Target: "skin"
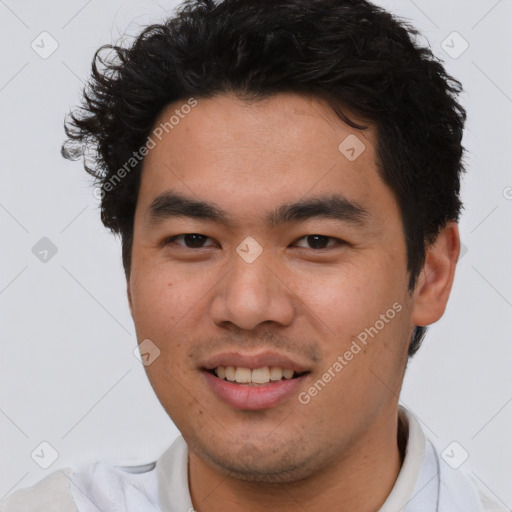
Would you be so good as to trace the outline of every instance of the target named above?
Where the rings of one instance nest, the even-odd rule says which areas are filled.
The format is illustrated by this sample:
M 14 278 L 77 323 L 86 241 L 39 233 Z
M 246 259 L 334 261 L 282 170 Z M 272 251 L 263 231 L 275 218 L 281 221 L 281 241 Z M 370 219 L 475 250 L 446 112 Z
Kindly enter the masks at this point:
M 460 246 L 457 224 L 450 221 L 427 251 L 426 262 L 413 293 L 409 293 L 406 253 L 400 210 L 391 189 L 378 177 L 376 161 L 377 130 L 355 131 L 340 120 L 326 103 L 312 97 L 284 93 L 251 104 L 229 94 L 202 100 L 146 155 L 134 223 L 132 266 L 128 283 L 128 296 L 139 342 L 148 338 L 162 351 L 146 370 L 155 393 L 189 446 L 189 486 L 194 507 L 198 512 L 276 509 L 287 511 L 375 511 L 382 505 L 395 483 L 401 464 L 397 430 L 397 407 L 413 326 L 432 324 L 443 315 L 451 288 Z M 200 371 L 201 358 L 213 351 L 236 349 L 252 353 L 275 348 L 307 364 L 310 372 L 300 391 L 306 391 L 351 345 L 356 336 L 377 321 L 396 302 L 403 308 L 306 406 L 294 396 L 278 406 L 259 411 L 236 410 L 216 397 Z M 269 228 L 264 215 L 283 204 L 336 192 L 365 207 L 369 213 L 364 227 L 336 220 L 316 218 Z M 216 204 L 232 216 L 236 224 L 230 227 L 207 220 L 184 217 L 166 219 L 154 225 L 148 223 L 147 210 L 155 197 L 168 190 Z M 355 161 L 349 161 L 337 148 L 349 134 L 356 134 L 367 148 Z M 250 265 L 237 254 L 236 247 L 250 235 L 264 248 L 262 254 Z M 183 238 L 164 244 L 170 236 L 196 232 L 206 236 L 203 248 L 188 248 Z M 325 249 L 316 249 L 305 237 L 316 234 L 333 238 Z M 157 122 L 165 120 L 186 101 L 169 104 Z

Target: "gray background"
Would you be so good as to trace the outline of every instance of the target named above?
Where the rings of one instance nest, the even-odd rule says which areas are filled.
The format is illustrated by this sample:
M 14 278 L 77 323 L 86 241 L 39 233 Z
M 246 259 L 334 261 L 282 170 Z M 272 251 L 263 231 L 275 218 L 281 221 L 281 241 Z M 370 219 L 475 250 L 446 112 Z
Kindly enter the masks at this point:
M 157 458 L 178 433 L 154 395 L 141 365 L 132 352 L 137 344 L 126 298 L 119 243 L 101 225 L 91 182 L 79 164 L 60 158 L 64 114 L 79 101 L 81 88 L 90 71 L 92 55 L 100 45 L 140 31 L 144 25 L 164 19 L 176 2 L 73 0 L 63 1 L 0 0 L 0 133 L 1 149 L 0 230 L 1 238 L 0 297 L 1 346 L 0 369 L 0 496 L 38 481 L 51 471 L 101 459 L 123 464 L 143 463 Z M 466 251 L 460 259 L 452 294 L 445 316 L 431 328 L 422 349 L 408 365 L 401 401 L 417 415 L 428 435 L 441 451 L 454 442 L 446 453 L 461 461 L 465 451 L 470 455 L 457 471 L 470 472 L 510 509 L 512 505 L 512 441 L 512 387 L 510 366 L 512 361 L 512 246 L 511 231 L 512 203 L 511 146 L 512 78 L 512 0 L 386 1 L 375 2 L 410 20 L 427 38 L 433 50 L 466 88 L 462 100 L 469 113 L 464 143 L 468 151 L 463 193 L 466 208 L 459 226 Z M 57 254 L 48 253 L 44 263 L 31 250 L 45 236 L 57 247 Z M 48 51 L 52 44 L 44 30 L 59 44 L 57 50 L 45 60 L 30 46 L 33 42 Z M 41 442 L 50 443 L 59 456 L 47 470 L 39 466 L 51 461 L 52 450 Z M 460 56 L 465 40 L 469 46 Z

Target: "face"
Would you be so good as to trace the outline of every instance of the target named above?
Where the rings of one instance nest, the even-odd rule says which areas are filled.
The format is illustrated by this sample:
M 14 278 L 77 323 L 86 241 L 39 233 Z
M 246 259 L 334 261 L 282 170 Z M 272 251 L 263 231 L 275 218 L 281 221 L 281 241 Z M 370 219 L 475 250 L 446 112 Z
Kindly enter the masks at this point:
M 288 481 L 322 470 L 349 452 L 396 406 L 413 326 L 414 296 L 409 296 L 406 251 L 400 212 L 393 194 L 376 172 L 376 130 L 356 131 L 347 126 L 320 100 L 292 94 L 281 94 L 250 104 L 228 94 L 198 101 L 193 108 L 182 109 L 186 101 L 168 106 L 155 125 L 168 121 L 176 110 L 183 113 L 145 158 L 135 217 L 129 297 L 139 343 L 147 339 L 161 352 L 145 369 L 158 398 L 195 455 L 211 467 L 253 481 Z

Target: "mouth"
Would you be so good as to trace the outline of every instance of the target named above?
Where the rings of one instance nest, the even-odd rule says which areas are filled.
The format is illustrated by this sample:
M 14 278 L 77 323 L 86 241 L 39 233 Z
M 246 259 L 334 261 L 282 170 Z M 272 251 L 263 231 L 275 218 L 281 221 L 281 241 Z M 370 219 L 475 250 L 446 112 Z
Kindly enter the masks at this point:
M 307 371 L 297 372 L 290 368 L 284 368 L 276 366 L 265 366 L 253 369 L 241 366 L 218 366 L 212 369 L 206 369 L 207 372 L 221 380 L 236 384 L 250 386 L 262 386 L 282 381 L 296 379 L 311 372 Z
M 231 352 L 213 356 L 200 367 L 201 372 L 205 379 L 207 386 L 217 398 L 234 409 L 241 410 L 259 410 L 273 408 L 298 395 L 300 388 L 304 386 L 312 372 L 307 366 L 291 359 L 285 355 L 267 352 L 258 354 L 243 354 Z

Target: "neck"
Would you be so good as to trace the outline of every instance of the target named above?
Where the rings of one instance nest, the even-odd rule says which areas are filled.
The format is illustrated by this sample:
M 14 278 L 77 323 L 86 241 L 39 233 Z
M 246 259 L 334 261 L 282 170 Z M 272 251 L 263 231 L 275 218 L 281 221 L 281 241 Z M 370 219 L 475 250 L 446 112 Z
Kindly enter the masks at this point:
M 396 406 L 392 412 L 387 412 L 380 416 L 372 426 L 347 453 L 340 454 L 335 463 L 301 481 L 284 484 L 273 484 L 241 481 L 217 470 L 189 451 L 189 484 L 192 501 L 197 512 L 238 512 L 242 510 L 248 512 L 258 512 L 264 509 L 277 509 L 284 512 L 302 512 L 306 510 L 317 510 L 343 512 L 375 512 L 380 508 L 392 490 L 400 470 L 404 455 L 407 437 L 402 435 L 398 426 L 398 416 Z

